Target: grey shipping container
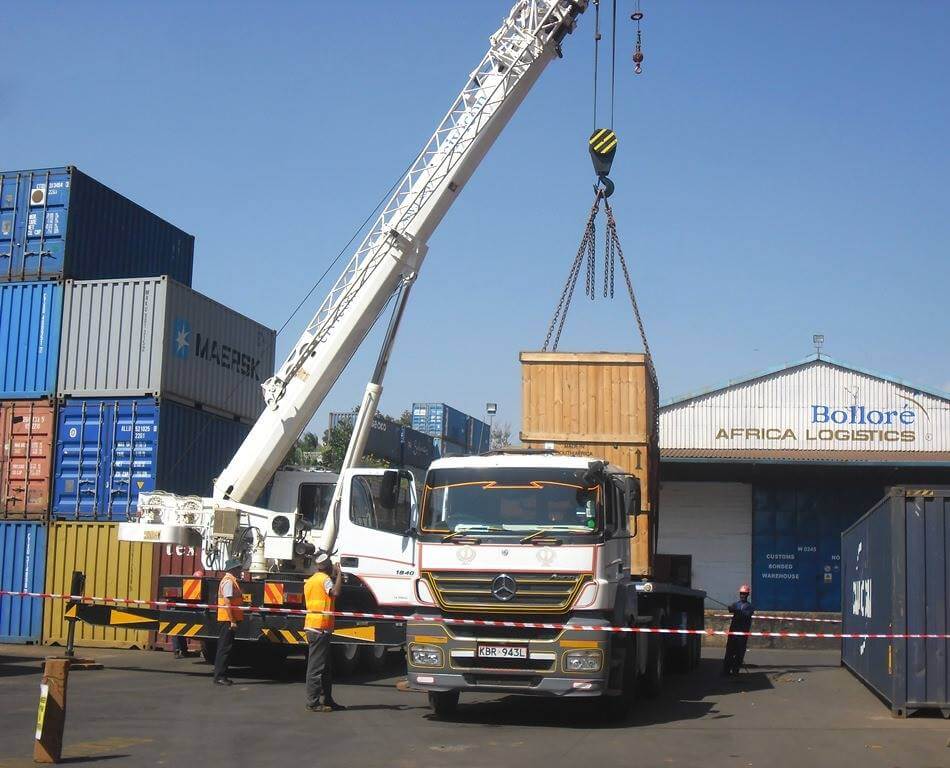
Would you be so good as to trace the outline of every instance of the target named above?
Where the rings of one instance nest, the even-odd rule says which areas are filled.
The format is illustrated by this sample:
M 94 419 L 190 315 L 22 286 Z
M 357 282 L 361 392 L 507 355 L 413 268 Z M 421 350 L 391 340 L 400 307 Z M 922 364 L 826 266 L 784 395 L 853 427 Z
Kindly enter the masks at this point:
M 193 237 L 73 167 L 0 172 L 0 281 L 13 281 L 112 278 L 168 274 L 189 286 L 192 280 L 194 241 Z
M 58 393 L 60 397 L 165 397 L 230 417 L 255 420 L 264 407 L 260 384 L 273 373 L 276 332 L 165 276 L 144 278 L 66 282 L 62 326 L 62 341 L 58 373 Z
M 950 539 L 950 489 L 896 487 L 852 526 L 842 533 L 842 611 L 843 633 L 928 634 L 938 637 L 902 638 L 845 638 L 842 642 L 842 662 L 889 705 L 894 715 L 905 717 L 923 709 L 937 709 L 950 718 L 950 641 L 946 637 L 950 623 L 950 574 L 948 550 Z

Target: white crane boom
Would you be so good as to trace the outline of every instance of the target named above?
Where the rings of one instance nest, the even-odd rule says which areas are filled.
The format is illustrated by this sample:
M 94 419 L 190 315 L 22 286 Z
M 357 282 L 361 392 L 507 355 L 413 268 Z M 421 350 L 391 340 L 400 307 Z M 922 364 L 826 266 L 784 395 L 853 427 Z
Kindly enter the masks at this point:
M 491 38 L 490 48 L 401 182 L 279 371 L 263 385 L 266 408 L 214 487 L 214 499 L 253 504 L 312 417 L 393 294 L 404 283 L 413 281 L 425 256 L 429 237 L 547 64 L 559 53 L 560 40 L 573 29 L 577 16 L 585 10 L 588 0 L 518 0 L 498 31 Z

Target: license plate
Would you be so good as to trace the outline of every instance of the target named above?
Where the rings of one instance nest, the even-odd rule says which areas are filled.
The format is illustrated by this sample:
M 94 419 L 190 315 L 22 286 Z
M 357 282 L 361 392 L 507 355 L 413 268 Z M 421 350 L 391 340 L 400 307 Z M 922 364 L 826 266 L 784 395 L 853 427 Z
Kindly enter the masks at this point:
M 477 648 L 477 654 L 480 658 L 503 659 L 528 659 L 528 651 L 527 646 L 497 645 L 479 645 Z

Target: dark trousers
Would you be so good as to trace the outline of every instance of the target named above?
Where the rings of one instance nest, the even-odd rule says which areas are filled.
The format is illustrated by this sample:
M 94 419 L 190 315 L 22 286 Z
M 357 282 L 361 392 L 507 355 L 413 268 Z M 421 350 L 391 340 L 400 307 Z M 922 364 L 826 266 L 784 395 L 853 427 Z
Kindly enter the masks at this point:
M 748 641 L 748 637 L 744 636 L 736 636 L 730 635 L 727 640 L 723 669 L 724 674 L 738 674 L 743 663 Z
M 331 633 L 327 632 L 322 633 L 306 632 L 308 643 L 308 651 L 306 681 L 306 705 L 313 707 L 320 704 L 321 694 L 325 703 L 332 700 L 332 672 L 329 654 Z
M 176 653 L 187 654 L 188 648 L 187 639 L 181 635 L 172 636 L 173 649 Z
M 220 679 L 227 676 L 230 655 L 232 650 L 235 634 L 229 623 L 225 622 L 221 626 L 218 639 L 216 653 L 214 668 L 214 679 Z

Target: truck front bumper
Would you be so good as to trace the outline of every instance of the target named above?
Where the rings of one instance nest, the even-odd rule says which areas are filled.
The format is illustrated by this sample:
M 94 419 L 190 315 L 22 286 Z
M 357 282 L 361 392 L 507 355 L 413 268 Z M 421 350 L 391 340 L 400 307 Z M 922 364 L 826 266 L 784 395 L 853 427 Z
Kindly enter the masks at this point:
M 409 682 L 414 688 L 430 691 L 484 691 L 570 697 L 602 696 L 606 693 L 610 658 L 610 632 L 573 629 L 542 631 L 474 627 L 409 621 L 407 625 L 407 654 Z M 510 649 L 525 656 L 485 657 L 485 648 Z M 585 616 L 579 623 L 586 625 L 608 625 L 609 621 Z M 586 669 L 575 669 L 571 664 L 579 655 L 587 661 Z

